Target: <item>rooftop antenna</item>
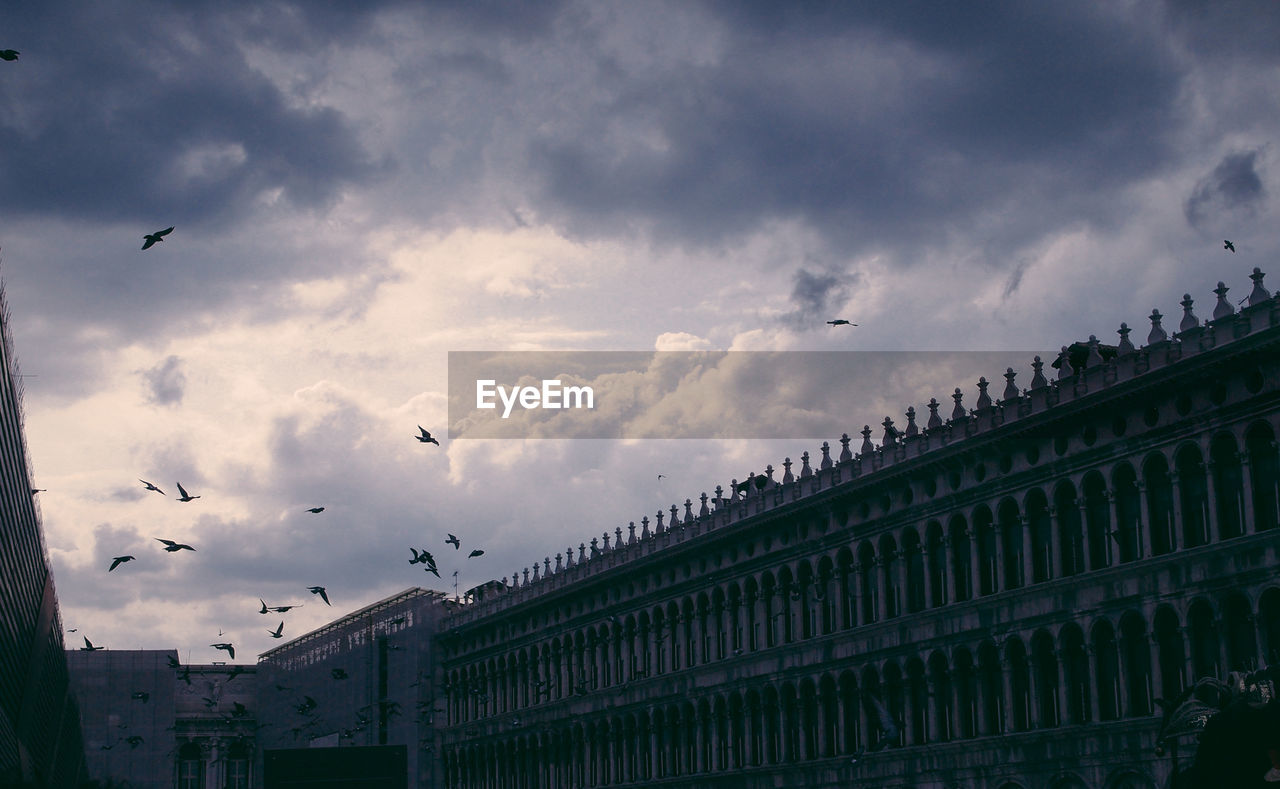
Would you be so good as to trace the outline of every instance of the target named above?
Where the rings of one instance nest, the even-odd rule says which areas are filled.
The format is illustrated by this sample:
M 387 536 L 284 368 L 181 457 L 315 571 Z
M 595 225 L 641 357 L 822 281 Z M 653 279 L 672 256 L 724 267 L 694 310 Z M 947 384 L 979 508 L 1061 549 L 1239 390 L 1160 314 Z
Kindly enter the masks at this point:
M 452 574 L 454 579 L 455 597 L 455 602 L 460 602 L 460 599 L 458 589 L 458 572 L 456 569 Z

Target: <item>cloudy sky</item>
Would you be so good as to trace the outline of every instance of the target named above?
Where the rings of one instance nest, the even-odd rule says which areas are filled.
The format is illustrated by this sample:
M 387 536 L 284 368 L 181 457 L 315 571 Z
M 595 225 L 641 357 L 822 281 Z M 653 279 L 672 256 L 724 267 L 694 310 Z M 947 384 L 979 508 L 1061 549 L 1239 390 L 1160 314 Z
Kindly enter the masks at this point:
M 816 455 L 821 436 L 772 441 L 447 439 L 448 352 L 541 350 L 996 351 L 1051 348 L 1095 334 L 1110 343 L 1123 320 L 1144 340 L 1153 306 L 1177 321 L 1181 293 L 1191 291 L 1204 318 L 1220 278 L 1241 298 L 1257 265 L 1279 286 L 1280 6 L 1272 2 L 928 3 L 273 2 L 109 3 L 8 3 L 0 13 L 0 47 L 22 55 L 0 65 L 0 258 L 26 390 L 26 433 L 65 625 L 111 648 L 179 649 L 186 661 L 221 659 L 207 644 L 231 639 L 243 663 L 274 644 L 258 604 L 305 604 L 284 617 L 289 637 L 415 584 L 468 588 L 806 450 Z M 849 433 L 962 385 L 971 403 L 981 368 L 942 375 L 937 390 L 887 408 L 880 393 L 808 388 L 778 396 L 806 408 L 843 411 Z M 407 564 L 410 546 L 430 548 L 441 561 L 444 583 Z M 194 544 L 196 553 L 165 554 L 157 536 Z M 144 253 L 142 235 L 173 225 L 176 231 Z M 729 403 L 690 396 L 707 420 Z M 412 440 L 419 423 L 442 437 L 440 448 Z M 461 554 L 443 544 L 447 531 L 463 537 Z M 327 585 L 332 609 L 305 591 Z M 176 480 L 200 499 L 176 503 Z M 107 575 L 112 555 L 138 557 Z

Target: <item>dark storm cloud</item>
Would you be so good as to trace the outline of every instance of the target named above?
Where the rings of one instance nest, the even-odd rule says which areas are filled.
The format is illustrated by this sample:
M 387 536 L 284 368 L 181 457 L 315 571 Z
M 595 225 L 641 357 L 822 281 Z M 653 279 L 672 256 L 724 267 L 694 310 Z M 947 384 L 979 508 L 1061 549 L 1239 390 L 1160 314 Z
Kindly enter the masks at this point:
M 1185 212 L 1189 225 L 1199 228 L 1226 215 L 1245 217 L 1251 216 L 1264 201 L 1266 194 L 1258 169 L 1259 150 L 1227 154 L 1209 175 L 1199 181 L 1186 203 Z
M 236 39 L 240 28 L 235 17 L 193 17 L 164 6 L 126 17 L 98 4 L 84 4 L 77 12 L 20 19 L 8 31 L 22 40 L 23 68 L 7 74 L 0 100 L 8 107 L 0 127 L 0 208 L 12 214 L 52 214 L 97 219 L 132 219 L 149 225 L 218 218 L 244 211 L 255 197 L 276 188 L 296 207 L 315 208 L 333 201 L 345 185 L 367 183 L 384 168 L 363 149 L 350 120 L 330 106 L 302 106 L 248 64 Z
M 1197 52 L 1230 59 L 1261 59 L 1273 61 L 1280 60 L 1280 5 L 1270 0 L 1164 0 L 1167 16 L 1173 30 Z
M 612 91 L 594 113 L 582 113 L 577 131 L 540 137 L 533 144 L 533 165 L 543 173 L 547 194 L 581 220 L 627 224 L 639 217 L 689 239 L 708 240 L 746 231 L 768 218 L 803 218 L 846 246 L 932 242 L 991 208 L 1033 202 L 1037 211 L 1015 211 L 997 231 L 1019 241 L 1065 222 L 1105 212 L 1106 195 L 1161 166 L 1180 79 L 1172 58 L 1141 24 L 1075 5 L 914 6 L 833 4 L 721 5 L 728 44 L 719 63 L 628 74 L 616 62 L 600 61 L 601 82 Z M 662 144 L 618 146 L 617 128 L 649 130 Z M 1089 202 L 1073 199 L 1083 189 L 1091 190 Z
M 175 355 L 171 355 L 162 362 L 142 373 L 147 389 L 149 402 L 160 405 L 175 405 L 181 403 L 186 385 L 186 377 L 183 371 L 181 359 Z

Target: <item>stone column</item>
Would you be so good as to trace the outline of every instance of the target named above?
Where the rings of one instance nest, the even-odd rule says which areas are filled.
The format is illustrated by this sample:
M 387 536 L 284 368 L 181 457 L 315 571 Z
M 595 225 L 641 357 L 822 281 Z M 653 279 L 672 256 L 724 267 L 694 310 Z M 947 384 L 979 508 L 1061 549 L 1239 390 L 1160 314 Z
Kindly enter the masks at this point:
M 1047 559 L 1047 576 L 1049 580 L 1065 576 L 1063 556 L 1064 557 L 1061 533 L 1062 529 L 1062 523 L 1056 506 L 1050 504 L 1047 508 L 1047 513 L 1049 517 L 1050 541 L 1050 555 Z M 1055 571 L 1055 561 L 1057 566 Z
M 1043 712 L 1041 708 L 1041 701 L 1043 693 L 1042 681 L 1039 662 L 1032 651 L 1028 650 L 1026 657 L 1028 672 L 1028 703 L 1027 708 L 1028 730 L 1040 729 L 1044 722 Z
M 1213 544 L 1221 540 L 1216 488 L 1213 471 L 1216 465 L 1211 459 L 1203 462 L 1205 473 L 1207 507 L 1208 511 L 1207 515 L 1206 536 L 1208 544 Z M 1202 457 L 1210 457 L 1206 447 L 1202 447 Z
M 1080 572 L 1086 572 L 1092 569 L 1092 539 L 1090 535 L 1087 508 L 1087 500 L 1083 495 L 1075 499 L 1075 503 L 1078 509 L 1081 528 L 1082 558 L 1083 565 Z
M 981 554 L 977 532 L 970 523 L 966 522 L 965 531 L 969 538 L 970 561 L 969 565 L 971 590 L 970 599 L 975 599 L 981 596 L 981 587 L 980 583 L 981 573 L 981 564 L 980 560 Z
M 1034 581 L 1034 540 L 1031 535 L 1030 520 L 1026 514 L 1021 514 L 1015 527 L 1019 532 L 1020 536 L 1018 541 L 1022 548 L 1022 575 L 1021 582 L 1023 587 L 1030 586 Z
M 995 545 L 995 566 L 993 590 L 993 594 L 998 593 L 1007 587 L 1004 551 L 1004 541 L 1003 528 L 997 520 L 991 524 Z
M 930 560 L 930 555 L 926 538 L 920 544 L 921 561 L 923 569 L 924 581 L 924 601 L 923 610 L 928 610 L 934 606 L 935 594 L 933 575 Z
M 1238 455 L 1241 468 L 1242 488 L 1242 535 L 1246 535 L 1257 531 L 1256 515 L 1254 509 L 1254 499 L 1253 494 L 1254 488 L 1252 476 L 1251 459 L 1248 450 L 1241 450 Z
M 1170 548 L 1172 553 L 1178 551 L 1182 545 L 1184 525 L 1182 507 L 1182 495 L 1179 476 L 1175 465 L 1169 473 L 1171 488 L 1173 523 Z
M 882 622 L 888 620 L 888 604 L 887 597 L 892 590 L 887 588 L 888 573 L 886 567 L 886 557 L 877 554 L 874 561 L 875 588 L 877 593 L 877 620 Z
M 1141 559 L 1148 555 L 1143 538 L 1144 531 L 1154 528 L 1150 512 L 1150 507 L 1145 479 L 1137 479 L 1136 484 L 1140 505 L 1139 523 L 1135 526 L 1135 560 Z

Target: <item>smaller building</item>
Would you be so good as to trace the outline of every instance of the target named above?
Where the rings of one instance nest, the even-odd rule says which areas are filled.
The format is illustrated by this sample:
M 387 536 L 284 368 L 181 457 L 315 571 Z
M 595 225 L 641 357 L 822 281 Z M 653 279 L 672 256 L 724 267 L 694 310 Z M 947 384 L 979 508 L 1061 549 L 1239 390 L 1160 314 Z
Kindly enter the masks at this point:
M 247 789 L 261 785 L 254 771 L 256 719 L 256 667 L 224 664 L 182 665 L 175 650 L 79 650 L 66 653 L 72 685 L 79 701 L 89 778 L 104 784 L 108 782 L 143 789 Z

